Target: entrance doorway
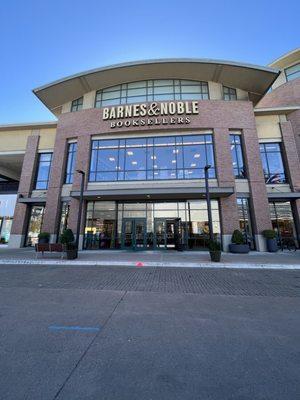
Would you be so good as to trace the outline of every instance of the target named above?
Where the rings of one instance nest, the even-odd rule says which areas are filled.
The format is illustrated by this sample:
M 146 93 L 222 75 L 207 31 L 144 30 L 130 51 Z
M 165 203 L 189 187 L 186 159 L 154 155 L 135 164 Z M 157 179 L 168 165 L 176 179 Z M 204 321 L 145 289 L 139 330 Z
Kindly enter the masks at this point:
M 155 218 L 154 223 L 154 247 L 157 249 L 177 249 L 180 243 L 181 233 L 181 222 L 180 218 L 173 219 L 159 218 Z
M 146 250 L 146 230 L 147 232 L 146 225 L 146 218 L 124 218 L 122 225 L 122 237 L 121 246 L 123 249 L 142 250 Z

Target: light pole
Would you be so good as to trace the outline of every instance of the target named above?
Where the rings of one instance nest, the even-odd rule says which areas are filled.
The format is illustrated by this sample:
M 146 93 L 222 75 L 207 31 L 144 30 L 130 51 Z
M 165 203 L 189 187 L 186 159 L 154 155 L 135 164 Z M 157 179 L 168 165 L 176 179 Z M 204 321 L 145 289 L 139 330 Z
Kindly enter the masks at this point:
M 80 194 L 79 207 L 77 224 L 76 237 L 76 241 L 75 243 L 76 245 L 77 250 L 79 246 L 79 241 L 81 222 L 82 213 L 83 199 L 83 195 L 85 180 L 85 172 L 81 170 L 76 170 L 77 173 L 81 174 L 81 187 Z
M 206 193 L 206 197 L 208 216 L 209 232 L 209 236 L 210 240 L 213 240 L 213 235 L 212 216 L 211 208 L 210 195 L 209 188 L 208 175 L 208 171 L 211 167 L 211 165 L 207 165 L 204 167 L 205 175 L 205 181 Z

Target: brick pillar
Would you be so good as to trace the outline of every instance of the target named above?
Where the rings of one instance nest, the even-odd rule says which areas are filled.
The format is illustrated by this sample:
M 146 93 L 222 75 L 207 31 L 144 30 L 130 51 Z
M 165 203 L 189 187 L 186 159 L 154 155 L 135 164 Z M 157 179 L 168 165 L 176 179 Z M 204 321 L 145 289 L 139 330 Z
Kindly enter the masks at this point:
M 89 172 L 90 154 L 90 150 L 91 142 L 90 137 L 83 136 L 78 138 L 77 150 L 76 169 L 82 170 L 86 173 L 85 182 L 85 189 L 87 188 Z M 76 234 L 77 225 L 79 206 L 79 198 L 72 198 L 70 203 L 69 226 L 72 230 L 75 236 Z M 85 223 L 86 208 L 86 204 L 84 202 L 81 218 L 80 247 L 82 247 L 82 243 L 84 231 Z M 74 172 L 74 179 L 72 189 L 72 191 L 80 192 L 81 182 L 81 174 Z
M 280 123 L 281 132 L 283 141 L 284 155 L 285 162 L 287 169 L 287 174 L 290 185 L 293 192 L 300 192 L 300 165 L 299 156 L 297 148 L 296 136 L 294 132 L 293 127 L 290 121 Z M 300 242 L 300 199 L 291 202 L 296 230 L 297 232 L 298 242 Z
M 232 167 L 232 160 L 229 137 L 229 133 L 228 129 L 224 129 L 216 128 L 214 131 L 214 136 L 216 145 L 215 148 L 215 156 L 217 173 L 218 183 L 220 187 L 235 187 L 235 180 Z M 239 228 L 238 212 L 236 194 L 234 193 L 228 197 L 220 198 L 220 215 L 223 247 L 224 251 L 228 251 L 228 246 L 231 241 L 231 237 L 234 230 Z
M 255 128 L 251 129 L 244 129 L 243 131 L 245 148 L 244 149 L 244 153 L 247 169 L 251 198 L 250 197 L 253 232 L 256 244 L 256 249 L 259 251 L 266 251 L 266 246 L 265 241 L 262 235 L 263 230 L 272 228 L 270 216 L 267 192 L 263 172 L 259 148 L 258 136 Z
M 282 134 L 284 153 L 285 162 L 287 169 L 287 173 L 289 180 L 290 186 L 293 191 L 300 191 L 300 166 L 296 142 L 292 126 L 290 121 L 280 123 L 281 132 Z
M 298 110 L 291 113 L 287 116 L 288 121 L 290 121 L 292 126 L 293 131 L 297 147 L 298 155 L 300 158 L 300 110 Z
M 56 239 L 61 208 L 61 189 L 64 182 L 66 160 L 67 158 L 67 140 L 59 136 L 59 131 L 58 131 L 55 142 L 53 155 L 49 182 L 48 186 L 45 212 L 43 220 L 43 231 L 51 233 L 51 241 L 55 241 Z
M 24 198 L 30 197 L 34 182 L 36 170 L 38 154 L 39 135 L 39 131 L 34 131 L 32 135 L 28 137 L 26 149 L 24 157 L 18 192 L 18 198 L 19 200 L 20 194 Z M 25 203 L 20 203 L 18 200 L 17 202 L 15 209 L 13 222 L 11 232 L 9 243 L 9 248 L 18 248 L 23 246 L 25 238 L 27 226 L 28 218 L 28 214 L 29 206 Z

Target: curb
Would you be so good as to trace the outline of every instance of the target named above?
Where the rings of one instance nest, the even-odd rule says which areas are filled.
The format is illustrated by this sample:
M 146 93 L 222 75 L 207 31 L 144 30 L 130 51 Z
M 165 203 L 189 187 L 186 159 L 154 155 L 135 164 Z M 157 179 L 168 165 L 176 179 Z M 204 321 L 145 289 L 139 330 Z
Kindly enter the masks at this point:
M 185 268 L 217 268 L 240 269 L 270 269 L 291 270 L 300 269 L 300 264 L 275 264 L 233 263 L 215 263 L 208 261 L 204 263 L 188 263 L 160 262 L 131 262 L 126 261 L 122 262 L 118 261 L 87 261 L 53 260 L 39 260 L 17 259 L 0 259 L 0 265 L 41 265 L 72 266 L 97 266 L 101 267 L 112 266 L 143 267 L 162 267 Z

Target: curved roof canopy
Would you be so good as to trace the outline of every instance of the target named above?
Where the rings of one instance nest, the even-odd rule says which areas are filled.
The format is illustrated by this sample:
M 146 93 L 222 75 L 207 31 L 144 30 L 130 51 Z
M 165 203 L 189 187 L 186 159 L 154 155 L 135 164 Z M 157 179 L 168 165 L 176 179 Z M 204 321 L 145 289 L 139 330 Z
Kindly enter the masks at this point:
M 54 113 L 60 112 L 57 109 L 65 103 L 78 98 L 87 92 L 128 82 L 152 79 L 187 79 L 203 81 L 212 81 L 219 82 L 227 86 L 242 89 L 250 93 L 250 99 L 255 103 L 262 97 L 271 85 L 278 75 L 279 71 L 269 67 L 265 67 L 228 61 L 205 59 L 158 59 L 125 63 L 94 69 L 67 77 L 53 82 L 33 90 L 34 94 Z
M 270 67 L 283 69 L 284 68 L 294 64 L 295 63 L 300 61 L 300 48 L 297 48 L 285 54 L 269 64 Z

